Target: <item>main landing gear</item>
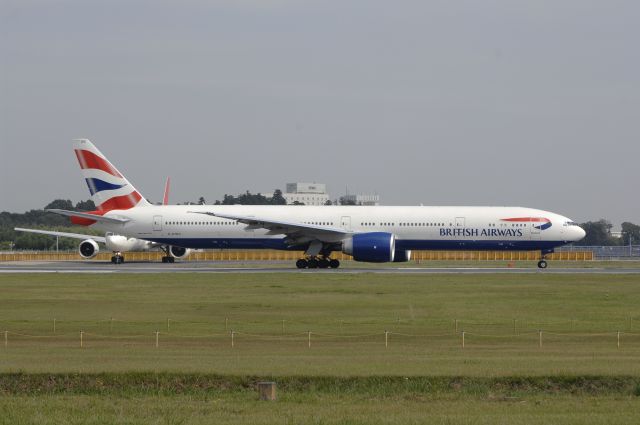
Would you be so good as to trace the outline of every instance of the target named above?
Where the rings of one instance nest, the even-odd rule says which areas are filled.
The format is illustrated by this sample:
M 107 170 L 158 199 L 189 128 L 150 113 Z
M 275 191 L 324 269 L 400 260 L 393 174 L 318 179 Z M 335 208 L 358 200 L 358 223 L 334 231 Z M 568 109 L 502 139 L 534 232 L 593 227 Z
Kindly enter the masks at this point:
M 325 269 L 330 268 L 337 269 L 340 265 L 339 260 L 335 259 L 331 259 L 328 257 L 323 257 L 312 256 L 300 259 L 296 261 L 296 267 L 300 269 L 306 269 L 304 268 L 314 269 L 318 268 Z
M 111 262 L 114 264 L 120 264 L 124 263 L 124 258 L 122 254 L 118 252 L 117 253 L 113 253 L 115 254 L 111 257 Z
M 161 258 L 161 262 L 164 263 L 173 263 L 175 262 L 175 258 L 174 257 L 170 255 L 170 248 L 168 247 L 162 246 L 161 248 L 165 255 Z

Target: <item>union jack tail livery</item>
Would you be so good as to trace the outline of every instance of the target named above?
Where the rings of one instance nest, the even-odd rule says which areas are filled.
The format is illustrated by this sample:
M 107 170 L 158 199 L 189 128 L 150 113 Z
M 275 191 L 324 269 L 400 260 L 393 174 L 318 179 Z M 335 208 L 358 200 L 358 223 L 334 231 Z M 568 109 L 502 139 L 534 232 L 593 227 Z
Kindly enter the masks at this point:
M 98 212 L 103 214 L 112 210 L 126 210 L 138 206 L 146 206 L 150 205 L 142 195 L 133 186 L 88 139 L 75 139 L 74 144 L 74 150 L 87 185 L 91 194 L 91 198 L 97 206 Z

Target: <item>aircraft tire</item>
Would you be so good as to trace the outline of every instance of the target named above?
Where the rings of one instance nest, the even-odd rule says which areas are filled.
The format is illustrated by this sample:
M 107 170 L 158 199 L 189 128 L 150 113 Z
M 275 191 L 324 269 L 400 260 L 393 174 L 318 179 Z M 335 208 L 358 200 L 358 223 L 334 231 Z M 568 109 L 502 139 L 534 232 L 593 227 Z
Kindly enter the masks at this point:
M 314 269 L 318 268 L 319 264 L 318 265 L 318 260 L 314 258 L 312 258 L 308 260 L 308 268 L 313 269 Z
M 329 267 L 333 269 L 337 269 L 340 265 L 340 261 L 336 259 L 333 259 L 329 260 Z
M 296 267 L 299 269 L 304 269 L 308 267 L 308 264 L 307 260 L 303 259 L 300 259 L 296 261 Z
M 539 269 L 546 269 L 548 265 L 546 261 L 544 260 L 540 260 L 537 265 Z
M 322 269 L 324 269 L 329 268 L 330 264 L 330 261 L 328 260 L 323 258 L 318 261 L 318 267 Z

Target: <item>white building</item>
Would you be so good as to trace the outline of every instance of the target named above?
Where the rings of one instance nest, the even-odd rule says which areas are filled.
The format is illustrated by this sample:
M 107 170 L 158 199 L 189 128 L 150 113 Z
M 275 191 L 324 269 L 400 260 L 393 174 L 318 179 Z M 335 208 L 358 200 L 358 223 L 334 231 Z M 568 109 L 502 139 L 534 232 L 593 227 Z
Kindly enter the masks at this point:
M 287 204 L 302 203 L 306 205 L 324 205 L 330 199 L 329 195 L 326 191 L 326 185 L 322 183 L 301 183 L 287 183 L 285 192 L 282 196 L 286 199 Z
M 375 194 L 374 195 L 362 194 L 348 194 L 343 196 L 343 199 L 348 202 L 351 202 L 356 205 L 373 206 L 380 205 L 379 195 Z

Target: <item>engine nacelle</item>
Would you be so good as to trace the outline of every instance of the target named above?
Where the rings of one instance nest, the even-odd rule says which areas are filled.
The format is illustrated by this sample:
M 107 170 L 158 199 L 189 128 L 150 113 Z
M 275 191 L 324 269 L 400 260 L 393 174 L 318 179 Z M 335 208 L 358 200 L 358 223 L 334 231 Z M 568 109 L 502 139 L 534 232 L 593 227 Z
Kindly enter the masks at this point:
M 411 250 L 396 250 L 395 253 L 393 262 L 407 262 L 411 260 Z
M 368 233 L 355 234 L 350 238 L 343 241 L 342 251 L 347 254 L 352 255 L 355 261 L 372 262 L 393 262 L 395 255 L 395 237 L 393 234 L 384 232 L 372 232 Z
M 115 252 L 143 251 L 149 250 L 153 245 L 149 242 L 134 238 L 130 238 L 121 235 L 107 234 L 105 237 L 105 244 L 108 250 Z
M 87 239 L 80 243 L 79 248 L 79 254 L 82 258 L 86 259 L 90 259 L 96 256 L 99 252 L 99 247 L 96 241 L 92 239 Z
M 190 253 L 190 249 L 185 248 L 177 246 L 172 246 L 169 248 L 169 252 L 173 258 L 183 258 L 189 255 Z

